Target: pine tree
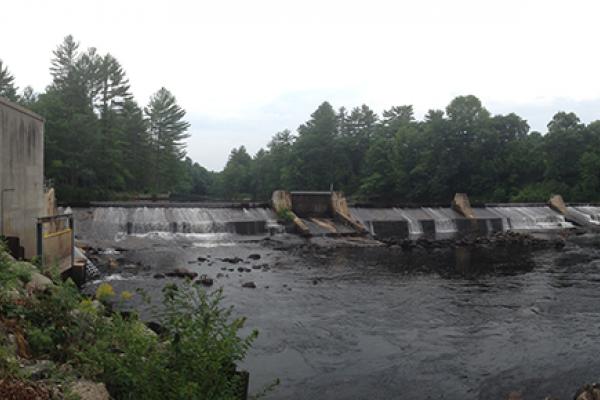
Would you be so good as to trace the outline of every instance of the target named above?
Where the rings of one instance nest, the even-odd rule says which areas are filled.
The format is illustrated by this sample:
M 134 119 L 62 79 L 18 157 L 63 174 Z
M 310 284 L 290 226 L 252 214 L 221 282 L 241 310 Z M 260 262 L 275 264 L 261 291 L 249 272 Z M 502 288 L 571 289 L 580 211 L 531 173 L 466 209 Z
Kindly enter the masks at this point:
M 53 78 L 53 84 L 56 86 L 60 86 L 66 82 L 73 72 L 79 55 L 78 51 L 79 45 L 74 39 L 72 35 L 67 35 L 62 42 L 53 53 L 54 57 L 51 62 L 51 66 L 50 70 Z
M 187 132 L 190 124 L 183 120 L 186 113 L 177 103 L 175 98 L 164 86 L 152 96 L 148 105 L 144 111 L 149 120 L 149 127 L 154 155 L 154 172 L 155 180 L 154 189 L 157 193 L 164 190 L 170 190 L 177 186 L 177 182 L 180 163 L 186 155 L 185 149 L 186 145 L 184 140 L 191 136 Z
M 0 96 L 4 97 L 14 102 L 18 101 L 17 90 L 18 88 L 14 84 L 14 76 L 9 72 L 7 67 L 4 65 L 2 60 L 0 58 Z

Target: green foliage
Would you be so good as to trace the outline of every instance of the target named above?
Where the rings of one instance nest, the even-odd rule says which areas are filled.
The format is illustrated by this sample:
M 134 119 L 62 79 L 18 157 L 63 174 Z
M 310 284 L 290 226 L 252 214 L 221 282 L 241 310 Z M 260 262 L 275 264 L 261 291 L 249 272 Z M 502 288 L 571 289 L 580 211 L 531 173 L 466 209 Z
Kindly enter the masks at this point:
M 133 98 L 125 69 L 112 54 L 101 54 L 93 47 L 83 50 L 72 36 L 67 36 L 54 51 L 50 69 L 53 81 L 43 93 L 37 94 L 29 86 L 19 94 L 9 69 L 0 61 L 0 95 L 19 102 L 45 117 L 45 173 L 54 183 L 61 201 L 80 201 L 169 194 L 172 198 L 202 200 L 209 198 L 244 200 L 268 200 L 275 189 L 302 190 L 342 190 L 349 196 L 392 202 L 448 202 L 456 192 L 467 192 L 475 202 L 521 200 L 546 201 L 548 192 L 560 193 L 570 201 L 599 201 L 600 195 L 600 120 L 584 125 L 574 113 L 558 112 L 548 124 L 547 133 L 530 132 L 527 122 L 515 114 L 492 115 L 476 96 L 470 95 L 455 97 L 444 110 L 429 110 L 421 121 L 415 120 L 412 105 L 393 106 L 378 115 L 366 105 L 335 110 L 329 102 L 323 102 L 295 132 L 285 130 L 277 133 L 269 144 L 252 155 L 241 144 L 233 149 L 223 172 L 211 172 L 186 157 L 186 140 L 189 136 L 185 113 L 168 89 L 161 88 L 151 97 L 147 107 L 140 107 Z
M 110 323 L 97 327 L 95 340 L 92 345 L 82 350 L 78 356 L 87 373 L 106 383 L 115 398 L 130 399 L 138 398 L 151 399 L 236 399 L 240 388 L 239 377 L 234 374 L 235 364 L 243 359 L 256 335 L 255 331 L 245 338 L 239 338 L 238 333 L 245 323 L 243 318 L 231 319 L 231 309 L 221 308 L 222 292 L 207 293 L 201 288 L 190 285 L 180 287 L 167 286 L 164 291 L 164 308 L 160 315 L 164 332 L 158 337 L 135 318 L 125 319 L 115 314 Z
M 18 101 L 17 88 L 14 84 L 14 76 L 9 72 L 8 68 L 4 65 L 2 60 L 0 58 L 0 96 L 7 98 L 12 101 Z
M 164 304 L 157 311 L 156 317 L 160 320 L 163 328 L 160 335 L 155 334 L 142 323 L 135 314 L 125 316 L 83 296 L 71 281 L 55 281 L 54 287 L 30 297 L 22 293 L 16 300 L 4 284 L 0 290 L 0 318 L 13 320 L 24 334 L 34 358 L 46 359 L 58 364 L 68 364 L 84 378 L 104 382 L 114 399 L 238 399 L 241 387 L 240 376 L 235 373 L 236 363 L 242 361 L 257 335 L 256 330 L 244 337 L 239 335 L 246 319 L 232 317 L 232 308 L 222 308 L 222 290 L 209 293 L 202 288 L 188 283 L 179 287 L 172 285 L 164 288 Z M 0 341 L 0 372 L 6 375 L 18 375 L 19 367 L 8 345 Z M 0 280 L 20 281 L 23 268 L 10 268 L 14 264 L 0 248 Z M 114 290 L 105 285 L 98 288 L 97 295 L 106 302 L 115 297 Z M 134 294 L 122 291 L 120 298 L 124 302 Z
M 294 216 L 290 209 L 284 208 L 285 209 L 280 209 L 277 213 L 279 220 L 286 222 L 291 222 L 294 220 Z
M 448 202 L 456 192 L 467 192 L 475 202 L 547 201 L 550 194 L 559 193 L 571 201 L 599 201 L 600 195 L 600 120 L 586 126 L 572 113 L 558 112 L 548 125 L 548 134 L 530 132 L 528 123 L 515 114 L 492 115 L 474 95 L 455 97 L 444 111 L 431 109 L 422 121 L 415 121 L 411 106 L 399 106 L 385 110 L 380 118 L 365 105 L 348 111 L 343 107 L 336 113 L 328 102 L 321 104 L 306 123 L 299 127 L 297 137 L 288 131 L 276 135 L 266 150 L 261 149 L 251 161 L 236 169 L 226 169 L 218 178 L 222 186 L 231 188 L 226 193 L 231 199 L 247 191 L 247 187 L 254 187 L 253 199 L 268 199 L 274 189 L 301 190 L 327 190 L 332 185 L 350 196 L 389 202 Z

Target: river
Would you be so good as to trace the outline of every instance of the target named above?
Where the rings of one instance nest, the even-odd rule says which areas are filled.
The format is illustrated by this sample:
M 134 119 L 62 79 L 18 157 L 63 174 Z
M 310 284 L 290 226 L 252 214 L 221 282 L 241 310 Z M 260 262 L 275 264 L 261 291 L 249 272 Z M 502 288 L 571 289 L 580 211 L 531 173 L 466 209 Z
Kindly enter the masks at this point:
M 107 240 L 85 238 L 97 246 L 122 248 L 120 266 L 115 270 L 106 272 L 101 280 L 109 280 L 117 291 L 144 288 L 157 303 L 162 285 L 177 278 L 156 279 L 152 276 L 182 266 L 215 279 L 214 288 L 223 287 L 227 305 L 234 305 L 234 314 L 248 317 L 246 332 L 256 327 L 260 334 L 242 367 L 250 371 L 252 393 L 278 377 L 282 382 L 267 398 L 280 399 L 504 399 L 511 390 L 521 391 L 525 399 L 542 399 L 549 394 L 567 400 L 581 384 L 598 380 L 600 344 L 600 259 L 597 236 L 585 236 L 568 240 L 563 250 L 546 249 L 516 255 L 518 267 L 473 262 L 467 270 L 456 269 L 456 258 L 443 251 L 434 251 L 429 256 L 436 260 L 436 268 L 429 268 L 418 258 L 402 258 L 399 251 L 365 245 L 333 248 L 329 242 L 307 247 L 301 239 L 286 234 L 267 241 L 263 237 L 222 234 L 154 234 L 150 233 Z M 148 319 L 148 308 L 134 298 L 133 304 Z M 245 261 L 235 265 L 220 259 L 238 256 Z M 255 289 L 241 287 L 248 280 L 257 284 Z M 196 262 L 197 257 L 207 257 L 207 262 Z M 86 287 L 91 292 L 99 280 Z

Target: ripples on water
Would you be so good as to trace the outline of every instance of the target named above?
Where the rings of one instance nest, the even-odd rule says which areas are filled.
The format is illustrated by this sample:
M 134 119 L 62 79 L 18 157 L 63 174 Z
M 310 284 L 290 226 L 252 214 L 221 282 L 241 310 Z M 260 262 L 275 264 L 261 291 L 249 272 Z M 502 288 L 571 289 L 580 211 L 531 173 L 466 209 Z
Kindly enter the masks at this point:
M 546 250 L 533 253 L 513 253 L 509 250 L 499 258 L 468 255 L 466 264 L 457 262 L 461 257 L 441 251 L 422 259 L 415 255 L 402 259 L 396 254 L 365 250 L 336 251 L 322 257 L 300 257 L 270 250 L 226 235 L 210 238 L 170 234 L 169 239 L 160 235 L 127 239 L 145 242 L 144 248 L 134 255 L 152 265 L 152 271 L 122 282 L 115 273 L 112 283 L 120 289 L 138 285 L 157 293 L 164 282 L 152 279 L 151 275 L 209 253 L 213 258 L 259 252 L 272 267 L 271 272 L 253 272 L 242 277 L 232 272 L 231 278 L 218 281 L 236 312 L 248 317 L 248 329 L 258 328 L 260 335 L 244 366 L 250 370 L 252 391 L 278 377 L 283 381 L 270 398 L 281 399 L 504 399 L 511 390 L 520 390 L 526 399 L 541 399 L 548 395 L 568 399 L 582 383 L 599 380 L 600 370 L 597 355 L 600 351 L 600 259 L 595 238 L 581 245 L 571 244 L 561 252 Z M 258 288 L 253 290 L 239 288 L 242 279 L 256 281 Z M 198 272 L 214 274 L 222 269 L 217 265 L 199 267 Z

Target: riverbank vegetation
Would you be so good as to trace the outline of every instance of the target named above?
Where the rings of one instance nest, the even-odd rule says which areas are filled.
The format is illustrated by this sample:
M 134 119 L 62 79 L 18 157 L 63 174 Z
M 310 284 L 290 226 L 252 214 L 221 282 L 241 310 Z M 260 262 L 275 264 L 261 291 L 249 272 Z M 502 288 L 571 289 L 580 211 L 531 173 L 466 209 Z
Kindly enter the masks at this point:
M 133 99 L 124 69 L 112 55 L 99 53 L 93 47 L 83 51 L 70 35 L 56 49 L 51 63 L 52 83 L 38 95 L 30 87 L 19 92 L 6 65 L 0 63 L 0 94 L 23 104 L 46 118 L 46 176 L 52 180 L 62 201 L 114 199 L 143 194 L 147 197 L 168 193 L 180 198 L 207 199 L 267 200 L 274 189 L 327 190 L 332 186 L 354 198 L 383 200 L 389 202 L 448 202 L 456 192 L 467 192 L 473 201 L 501 202 L 546 201 L 551 193 L 560 193 L 570 201 L 600 201 L 600 120 L 584 125 L 574 113 L 558 112 L 547 125 L 547 133 L 531 131 L 527 122 L 516 114 L 492 115 L 475 96 L 458 96 L 443 110 L 429 110 L 422 120 L 416 120 L 411 105 L 393 106 L 379 115 L 366 105 L 350 109 L 335 109 L 326 101 L 294 132 L 287 130 L 276 133 L 265 148 L 251 156 L 243 145 L 233 149 L 222 172 L 211 172 L 185 156 L 185 140 L 189 134 L 184 111 L 177 103 L 174 95 L 164 88 L 158 90 L 144 108 Z
M 221 307 L 222 295 L 220 291 L 209 293 L 190 284 L 165 286 L 164 303 L 159 315 L 160 325 L 158 333 L 151 330 L 134 314 L 116 311 L 115 305 L 144 294 L 124 292 L 117 293 L 107 284 L 100 285 L 94 298 L 83 296 L 70 280 L 65 282 L 47 271 L 45 275 L 31 263 L 13 261 L 0 247 L 0 398 L 30 399 L 73 398 L 82 382 L 101 382 L 114 399 L 239 399 L 245 388 L 244 375 L 235 372 L 236 363 L 242 360 L 256 336 L 256 331 L 242 338 L 238 335 L 244 324 L 244 318 L 232 318 L 231 309 Z M 26 397 L 33 392 L 39 397 Z

